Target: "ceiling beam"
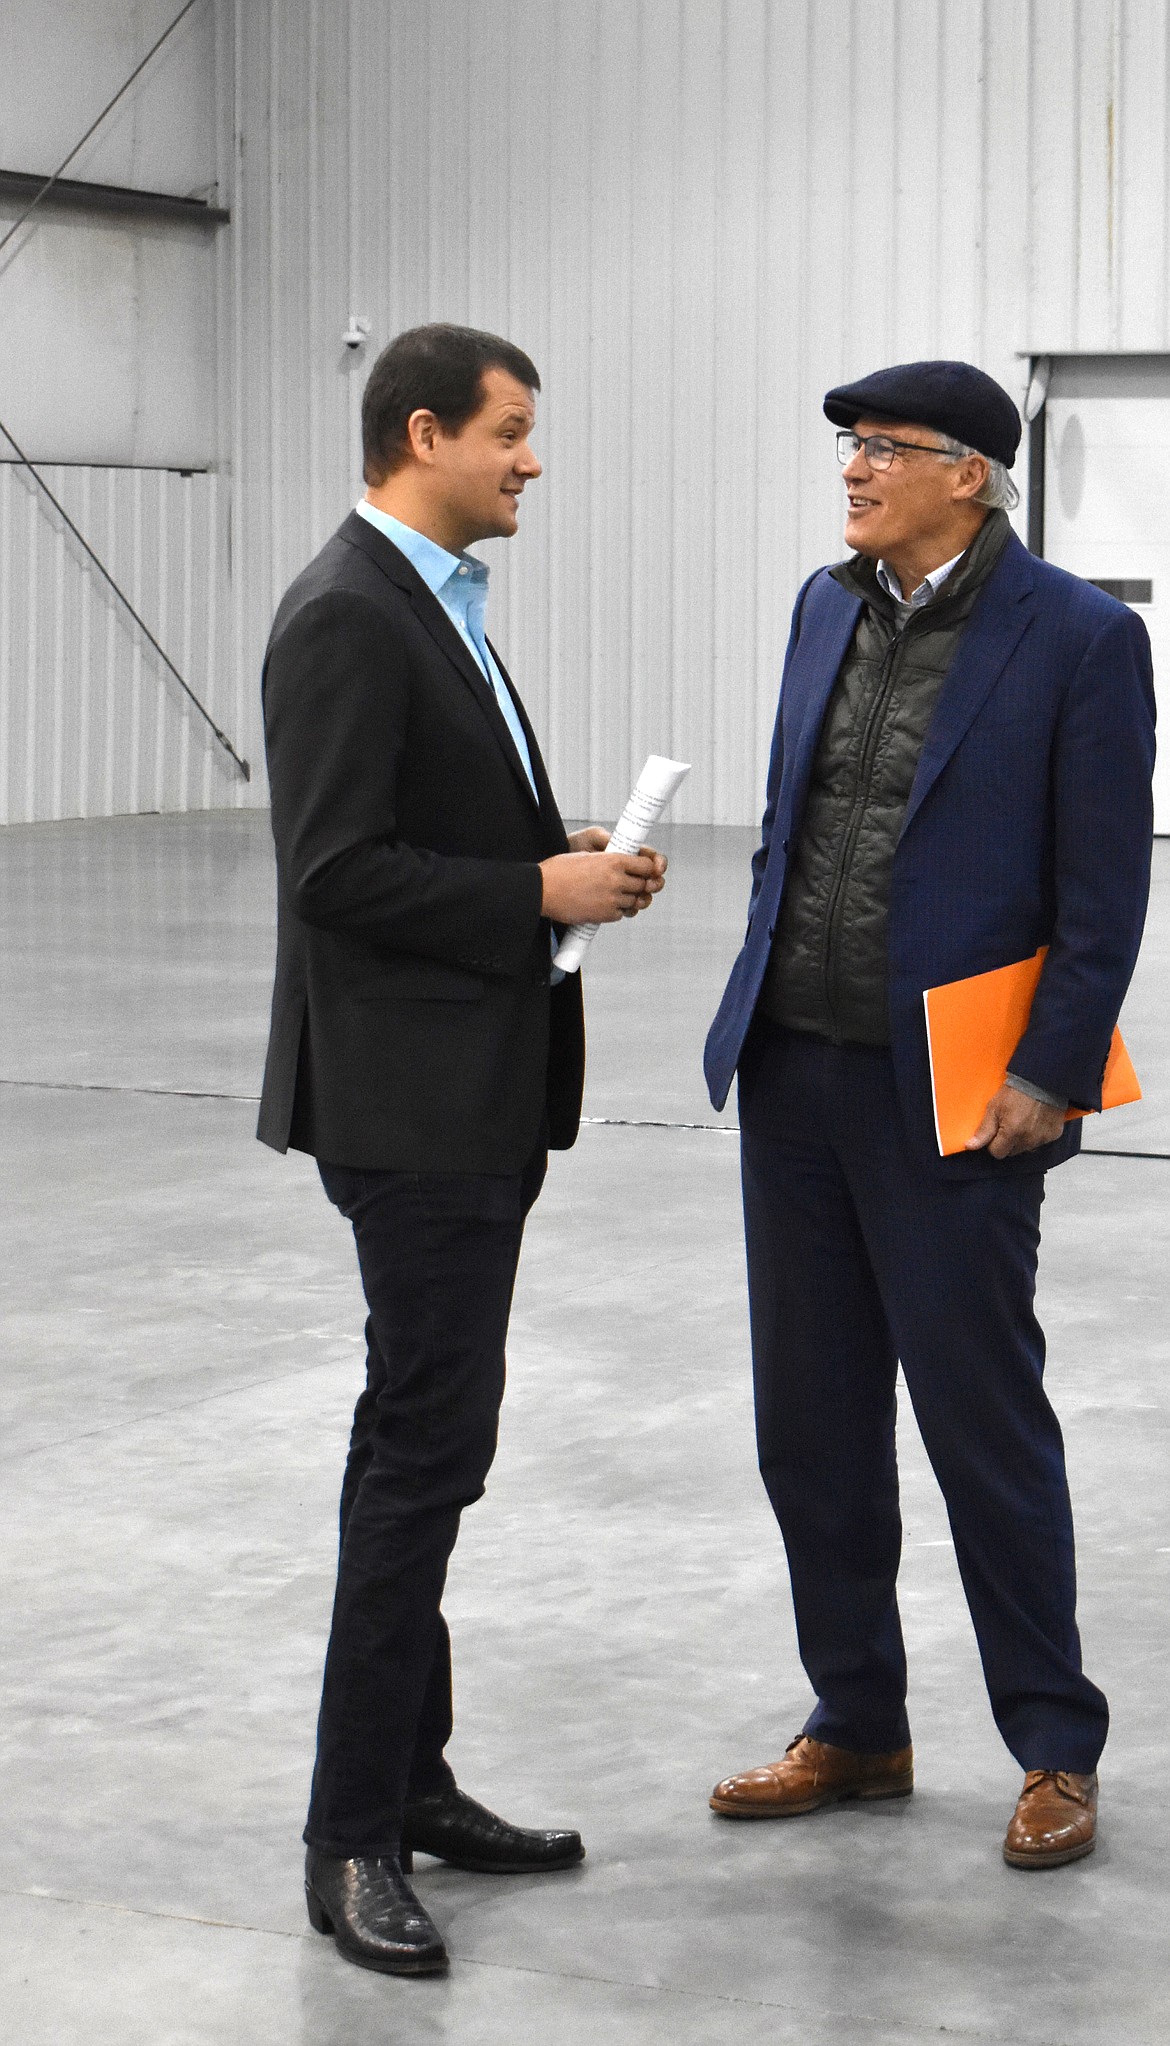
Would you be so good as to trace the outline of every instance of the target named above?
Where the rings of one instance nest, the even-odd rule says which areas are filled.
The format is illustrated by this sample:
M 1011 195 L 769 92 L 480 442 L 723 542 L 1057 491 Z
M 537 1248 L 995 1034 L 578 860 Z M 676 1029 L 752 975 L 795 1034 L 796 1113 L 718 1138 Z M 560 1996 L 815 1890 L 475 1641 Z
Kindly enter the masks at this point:
M 188 221 L 204 227 L 216 227 L 230 222 L 230 211 L 202 199 L 86 181 L 57 179 L 40 203 L 58 210 L 82 211 Z M 43 175 L 0 169 L 0 209 L 6 199 L 25 203 L 46 184 Z

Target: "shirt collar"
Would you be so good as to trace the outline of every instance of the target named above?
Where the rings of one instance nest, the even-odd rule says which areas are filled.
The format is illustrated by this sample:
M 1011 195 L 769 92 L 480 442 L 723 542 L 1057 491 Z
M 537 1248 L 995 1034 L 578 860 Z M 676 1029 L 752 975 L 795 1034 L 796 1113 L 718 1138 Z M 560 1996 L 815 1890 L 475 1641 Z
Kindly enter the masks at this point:
M 908 605 L 912 608 L 918 608 L 930 601 L 961 560 L 964 549 L 959 554 L 929 573 L 915 591 L 908 598 L 904 596 L 896 575 L 884 560 L 879 559 L 876 565 L 876 573 L 881 586 L 896 603 Z
M 454 555 L 429 538 L 363 499 L 356 506 L 356 511 L 387 538 L 405 555 L 432 593 L 437 595 L 447 582 L 461 570 L 469 571 L 465 581 L 482 585 L 486 589 L 488 571 L 485 565 L 469 555 Z

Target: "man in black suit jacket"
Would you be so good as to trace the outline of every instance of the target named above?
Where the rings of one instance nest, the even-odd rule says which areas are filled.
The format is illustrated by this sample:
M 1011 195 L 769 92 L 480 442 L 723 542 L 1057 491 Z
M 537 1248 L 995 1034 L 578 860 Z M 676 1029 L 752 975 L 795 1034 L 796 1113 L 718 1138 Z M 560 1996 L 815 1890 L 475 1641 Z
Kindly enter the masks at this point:
M 352 1223 L 367 1306 L 367 1384 L 357 1404 L 341 1499 L 341 1550 L 306 1837 L 306 1894 L 311 1922 L 359 1964 L 402 1974 L 445 1968 L 443 1941 L 405 1879 L 416 1849 L 489 1873 L 566 1867 L 583 1856 L 577 1833 L 522 1830 L 499 1819 L 459 1791 L 444 1756 L 452 1715 L 449 1639 L 439 1604 L 462 1508 L 481 1496 L 496 1444 L 507 1322 L 525 1218 L 545 1175 L 548 1147 L 569 1148 L 577 1131 L 585 1056 L 579 979 L 552 970 L 553 925 L 634 916 L 662 885 L 666 863 L 656 854 L 602 856 L 608 835 L 595 827 L 567 838 L 529 722 L 483 629 L 487 571 L 464 551 L 475 541 L 516 532 L 520 492 L 541 470 L 529 444 L 539 379 L 528 357 L 505 341 L 464 328 L 434 325 L 399 336 L 375 363 L 362 404 L 366 498 L 287 591 L 274 622 L 264 669 L 265 725 L 279 885 L 277 966 L 258 1135 L 271 1146 L 313 1153 L 329 1198 Z

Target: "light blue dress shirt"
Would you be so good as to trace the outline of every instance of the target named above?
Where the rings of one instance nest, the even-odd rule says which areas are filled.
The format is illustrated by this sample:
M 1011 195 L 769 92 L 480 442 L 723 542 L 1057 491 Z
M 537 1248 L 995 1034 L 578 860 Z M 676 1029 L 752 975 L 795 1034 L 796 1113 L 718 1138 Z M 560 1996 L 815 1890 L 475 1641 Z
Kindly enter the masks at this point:
M 385 536 L 405 555 L 427 586 L 438 599 L 492 687 L 534 797 L 538 796 L 528 743 L 513 698 L 486 642 L 485 619 L 490 570 L 469 554 L 455 556 L 424 535 L 362 499 L 356 507 L 357 512 Z
M 486 642 L 485 620 L 489 573 L 487 566 L 468 555 L 455 556 L 409 526 L 362 499 L 355 510 L 400 549 L 444 608 L 459 634 L 483 670 L 495 694 L 534 797 L 538 799 L 528 742 L 513 699 Z M 565 979 L 564 972 L 553 965 L 549 979 L 553 987 Z M 550 947 L 555 956 L 558 942 L 555 931 L 550 933 Z

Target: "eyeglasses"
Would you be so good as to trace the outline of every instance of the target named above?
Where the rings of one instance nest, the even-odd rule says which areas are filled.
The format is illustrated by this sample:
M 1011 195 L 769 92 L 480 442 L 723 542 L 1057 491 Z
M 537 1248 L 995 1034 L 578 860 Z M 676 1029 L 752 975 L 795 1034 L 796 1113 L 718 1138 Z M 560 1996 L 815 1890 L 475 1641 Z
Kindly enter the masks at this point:
M 853 431 L 842 430 L 836 434 L 837 456 L 840 465 L 845 466 L 858 452 L 863 452 L 870 468 L 876 471 L 886 471 L 891 467 L 896 455 L 908 450 L 948 456 L 948 449 L 906 442 L 883 435 L 871 435 L 861 439 Z

